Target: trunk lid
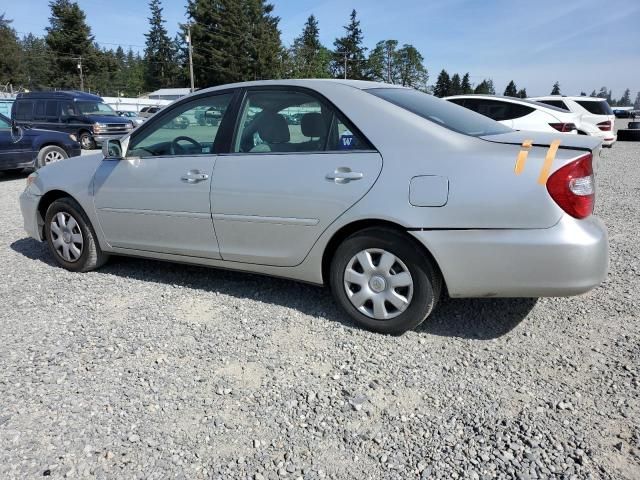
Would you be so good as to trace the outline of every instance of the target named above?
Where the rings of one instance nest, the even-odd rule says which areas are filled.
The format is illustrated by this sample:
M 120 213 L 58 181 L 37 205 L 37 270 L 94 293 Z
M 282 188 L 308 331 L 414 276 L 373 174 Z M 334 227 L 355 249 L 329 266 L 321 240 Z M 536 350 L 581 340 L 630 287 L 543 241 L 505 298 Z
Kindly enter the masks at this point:
M 526 131 L 515 131 L 506 133 L 479 137 L 486 141 L 497 143 L 512 145 L 521 145 L 524 141 L 528 140 L 532 141 L 533 146 L 546 147 L 550 146 L 553 141 L 560 140 L 560 144 L 559 149 L 591 151 L 597 150 L 600 145 L 601 139 L 595 137 L 580 135 Z

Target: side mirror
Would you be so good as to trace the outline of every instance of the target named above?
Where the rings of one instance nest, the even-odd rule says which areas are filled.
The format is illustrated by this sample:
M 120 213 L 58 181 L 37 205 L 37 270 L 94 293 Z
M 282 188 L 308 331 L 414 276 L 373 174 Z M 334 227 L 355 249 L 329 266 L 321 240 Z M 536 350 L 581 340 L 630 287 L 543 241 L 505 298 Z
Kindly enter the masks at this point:
M 22 127 L 17 124 L 15 120 L 11 120 L 11 138 L 13 143 L 17 143 L 18 142 L 22 139 L 23 135 L 23 131 Z
M 123 158 L 123 150 L 122 145 L 119 139 L 108 139 L 103 143 L 102 148 L 102 152 L 105 159 L 118 159 L 118 160 Z

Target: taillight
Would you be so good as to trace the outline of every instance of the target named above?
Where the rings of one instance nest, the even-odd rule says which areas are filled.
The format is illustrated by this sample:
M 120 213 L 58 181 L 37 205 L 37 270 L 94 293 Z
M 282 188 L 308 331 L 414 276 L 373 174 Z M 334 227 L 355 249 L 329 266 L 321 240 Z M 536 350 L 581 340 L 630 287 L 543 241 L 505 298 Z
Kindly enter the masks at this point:
M 549 125 L 560 132 L 567 133 L 577 129 L 574 123 L 550 123 Z
M 602 122 L 597 124 L 597 126 L 600 130 L 605 131 L 611 131 L 612 129 L 612 122 L 608 120 L 609 121 Z
M 568 214 L 579 219 L 585 218 L 592 214 L 595 201 L 595 184 L 592 165 L 592 154 L 589 153 L 564 166 L 552 174 L 547 181 L 547 190 L 555 202 Z

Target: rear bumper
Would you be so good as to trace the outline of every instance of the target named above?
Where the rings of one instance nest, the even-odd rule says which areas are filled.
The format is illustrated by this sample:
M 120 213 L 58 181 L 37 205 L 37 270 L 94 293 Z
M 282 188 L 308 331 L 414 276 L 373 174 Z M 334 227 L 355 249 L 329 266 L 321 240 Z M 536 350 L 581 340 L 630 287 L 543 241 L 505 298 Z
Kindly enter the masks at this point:
M 606 277 L 608 269 L 608 242 L 606 228 L 595 216 L 581 221 L 565 215 L 559 223 L 548 229 L 516 230 L 481 230 L 417 231 L 411 232 L 433 255 L 443 274 L 450 297 L 536 297 L 577 295 L 588 291 L 599 285 Z

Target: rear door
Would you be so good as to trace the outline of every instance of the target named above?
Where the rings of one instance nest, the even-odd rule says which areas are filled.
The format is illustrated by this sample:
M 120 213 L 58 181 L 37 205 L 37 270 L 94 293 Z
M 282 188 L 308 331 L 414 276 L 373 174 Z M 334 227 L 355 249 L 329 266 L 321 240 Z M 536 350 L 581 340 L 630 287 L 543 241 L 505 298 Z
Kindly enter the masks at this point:
M 214 171 L 211 194 L 214 223 L 223 260 L 278 266 L 294 266 L 301 263 L 323 231 L 344 212 L 365 195 L 375 182 L 382 168 L 382 157 L 373 147 L 337 109 L 311 91 L 274 88 L 249 89 L 241 106 L 231 153 L 219 156 Z

